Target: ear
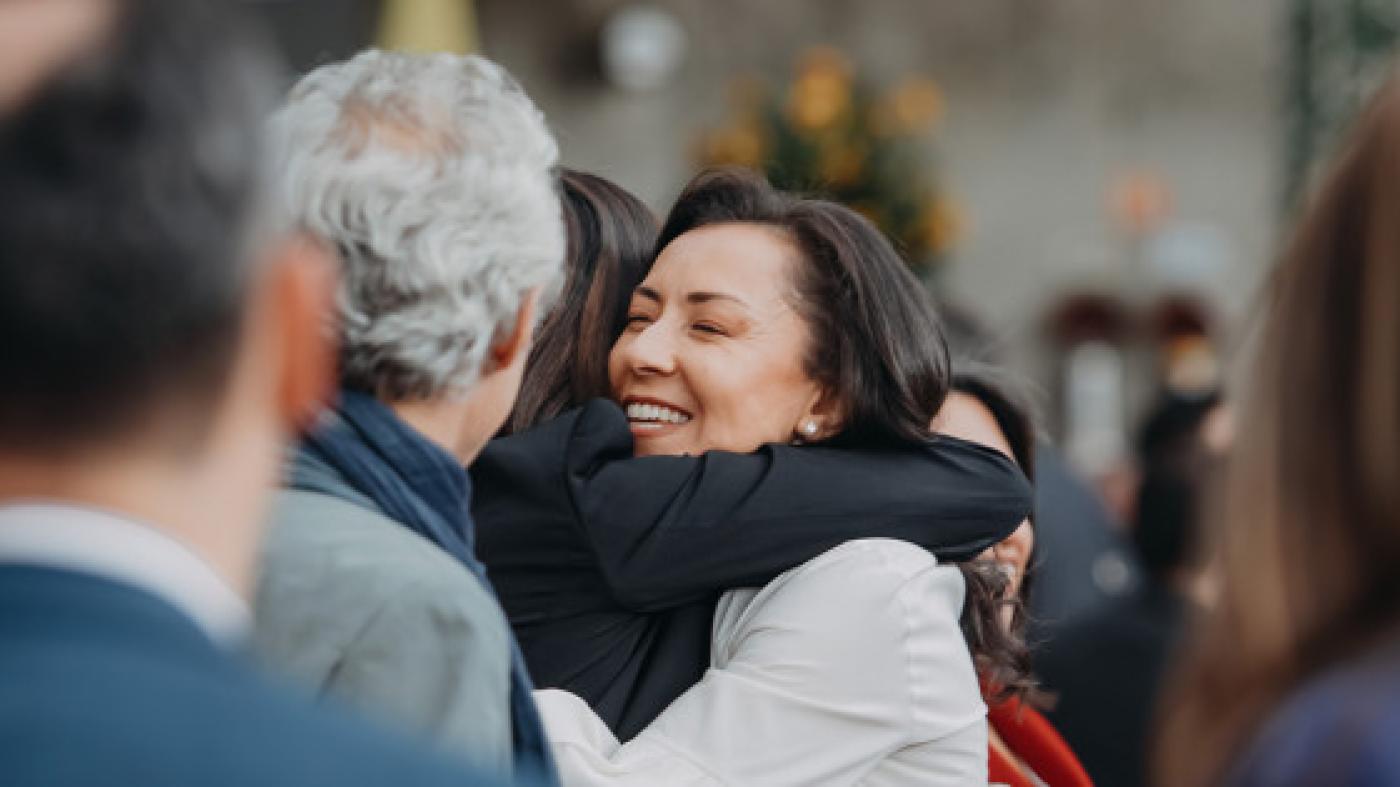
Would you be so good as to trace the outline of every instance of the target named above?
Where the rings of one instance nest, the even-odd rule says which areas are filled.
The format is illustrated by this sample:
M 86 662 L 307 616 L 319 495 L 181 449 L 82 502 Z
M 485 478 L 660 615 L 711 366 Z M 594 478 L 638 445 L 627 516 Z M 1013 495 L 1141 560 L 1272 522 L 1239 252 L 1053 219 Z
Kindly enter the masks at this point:
M 819 387 L 811 396 L 794 427 L 794 438 L 801 442 L 815 442 L 828 439 L 837 434 L 844 428 L 843 417 L 835 395 L 823 387 Z M 809 424 L 815 425 L 816 429 L 810 430 Z
M 339 276 L 330 249 L 311 237 L 303 235 L 289 240 L 272 253 L 268 271 L 273 324 L 279 326 L 280 352 L 278 373 L 277 405 L 283 422 L 294 432 L 308 427 L 333 394 L 336 380 L 336 344 L 329 327 L 332 323 L 334 298 Z
M 535 318 L 540 292 L 540 288 L 534 288 L 527 292 L 518 311 L 513 325 L 506 335 L 498 337 L 490 351 L 491 371 L 506 369 L 518 364 L 523 365 L 529 353 L 535 326 Z

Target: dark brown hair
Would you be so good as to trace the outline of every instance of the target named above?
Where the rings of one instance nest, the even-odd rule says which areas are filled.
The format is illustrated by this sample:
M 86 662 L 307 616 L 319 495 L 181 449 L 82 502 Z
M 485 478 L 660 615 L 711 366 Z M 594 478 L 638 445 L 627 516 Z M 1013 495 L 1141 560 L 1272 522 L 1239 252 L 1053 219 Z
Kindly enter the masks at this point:
M 566 232 L 566 281 L 558 303 L 539 328 L 524 372 L 522 386 L 513 411 L 502 433 L 507 434 L 529 428 L 589 399 L 609 395 L 607 360 L 612 345 L 623 329 L 631 293 L 649 270 L 657 226 L 656 218 L 641 201 L 621 187 L 596 175 L 566 168 L 560 173 Z
M 1158 771 L 1164 785 L 1200 785 L 1219 781 L 1273 708 L 1303 682 L 1366 651 L 1400 627 L 1400 341 L 1400 83 L 1392 79 L 1375 98 L 1299 224 L 1275 274 L 1269 294 L 1257 368 L 1243 406 L 1236 452 L 1230 463 L 1219 549 L 1220 596 L 1200 631 L 1165 719 Z
M 963 630 L 978 663 L 979 674 L 992 692 L 988 700 L 994 702 L 1010 697 L 1039 699 L 1031 672 L 1031 656 L 1025 637 L 1028 604 L 1037 556 L 1033 548 L 1016 598 L 1005 598 L 1006 579 L 994 565 L 981 561 L 960 564 L 969 592 L 969 602 L 986 606 L 985 612 L 964 615 Z M 981 364 L 964 363 L 956 366 L 951 385 L 953 391 L 972 397 L 988 409 L 1011 450 L 1012 457 L 1029 480 L 1034 484 L 1034 459 L 1036 435 L 1029 405 L 1018 387 L 1003 373 Z M 1009 607 L 1012 611 L 1010 626 L 986 626 L 986 620 L 1000 620 L 1000 613 Z
M 858 213 L 830 201 L 800 198 L 777 191 L 754 172 L 729 167 L 700 173 L 682 192 L 663 225 L 657 241 L 657 254 L 683 233 L 710 225 L 729 223 L 761 223 L 787 232 L 803 262 L 795 281 L 794 306 L 812 333 L 805 365 L 807 374 L 824 387 L 836 408 L 840 431 L 829 441 L 833 444 L 869 446 L 927 440 L 930 423 L 947 393 L 950 377 L 949 359 L 943 332 L 924 290 L 883 234 Z

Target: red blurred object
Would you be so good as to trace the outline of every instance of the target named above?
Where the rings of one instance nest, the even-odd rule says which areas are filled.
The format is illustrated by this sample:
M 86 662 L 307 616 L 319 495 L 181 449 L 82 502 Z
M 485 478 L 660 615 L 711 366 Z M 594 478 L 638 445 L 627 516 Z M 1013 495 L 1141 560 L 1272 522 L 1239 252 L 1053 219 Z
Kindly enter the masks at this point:
M 1210 335 L 1211 318 L 1209 309 L 1200 298 L 1187 294 L 1174 294 L 1161 297 L 1152 308 L 1148 318 L 1151 334 L 1158 343 L 1166 343 L 1178 338 Z
M 1130 328 L 1131 318 L 1126 307 L 1119 298 L 1106 294 L 1093 292 L 1084 292 L 1066 296 L 1050 313 L 1048 322 L 1051 335 L 1061 346 L 1069 346 L 1086 341 L 1103 341 L 1114 343 L 1121 341 Z
M 1172 212 L 1174 200 L 1170 188 L 1159 174 L 1149 171 L 1129 172 L 1118 178 L 1111 188 L 1109 199 L 1110 212 L 1119 225 L 1132 234 L 1141 236 L 1146 235 L 1157 229 Z
M 995 705 L 989 705 L 987 718 L 990 725 L 1016 759 L 1032 770 L 1040 781 L 1052 787 L 1093 787 L 1092 781 L 1064 740 L 1043 715 L 1013 698 Z M 989 749 L 989 782 L 1006 784 L 1012 787 L 1036 787 L 1036 783 L 1022 769 L 1021 765 L 993 745 Z

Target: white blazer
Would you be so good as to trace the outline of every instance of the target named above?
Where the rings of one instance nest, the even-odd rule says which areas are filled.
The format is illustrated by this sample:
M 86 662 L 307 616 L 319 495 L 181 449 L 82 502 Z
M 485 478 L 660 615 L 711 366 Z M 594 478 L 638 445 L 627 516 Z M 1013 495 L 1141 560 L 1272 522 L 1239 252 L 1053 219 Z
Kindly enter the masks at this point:
M 579 697 L 556 689 L 535 692 L 566 787 L 843 785 L 986 785 L 988 752 L 985 712 L 974 667 L 958 623 L 966 588 L 956 567 L 939 566 L 928 552 L 900 541 L 873 539 L 846 543 L 783 575 L 760 590 L 735 590 L 724 595 L 716 611 L 711 667 L 701 682 L 685 693 L 635 738 L 623 746 Z

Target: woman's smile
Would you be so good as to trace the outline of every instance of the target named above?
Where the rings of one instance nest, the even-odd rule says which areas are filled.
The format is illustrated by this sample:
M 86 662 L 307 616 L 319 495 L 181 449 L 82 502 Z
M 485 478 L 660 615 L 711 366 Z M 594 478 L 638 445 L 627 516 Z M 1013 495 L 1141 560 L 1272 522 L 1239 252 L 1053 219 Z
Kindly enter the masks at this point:
M 654 437 L 671 434 L 688 424 L 693 418 L 689 412 L 662 400 L 644 397 L 628 397 L 623 402 L 629 425 L 634 437 Z

